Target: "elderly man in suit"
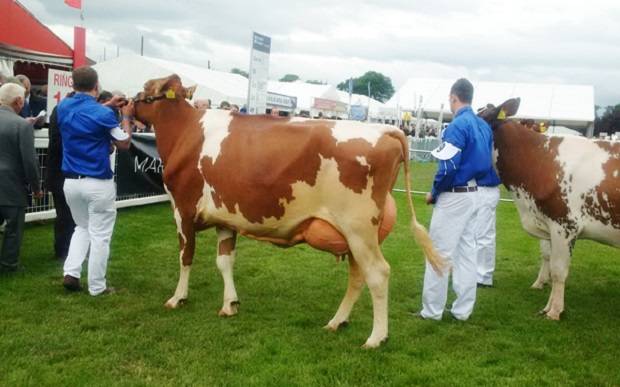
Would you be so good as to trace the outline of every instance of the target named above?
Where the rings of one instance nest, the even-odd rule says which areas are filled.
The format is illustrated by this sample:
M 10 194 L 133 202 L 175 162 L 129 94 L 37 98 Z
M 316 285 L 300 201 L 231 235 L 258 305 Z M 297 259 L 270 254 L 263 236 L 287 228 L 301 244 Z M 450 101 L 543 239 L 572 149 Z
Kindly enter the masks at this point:
M 19 113 L 24 105 L 25 89 L 21 86 L 10 82 L 0 87 L 0 183 L 0 223 L 6 222 L 2 246 L 0 253 L 0 272 L 4 273 L 17 271 L 20 267 L 19 258 L 25 219 L 25 209 L 28 203 L 28 184 L 37 197 L 42 197 L 39 178 L 39 168 L 34 146 L 34 136 L 32 123 L 20 117 Z

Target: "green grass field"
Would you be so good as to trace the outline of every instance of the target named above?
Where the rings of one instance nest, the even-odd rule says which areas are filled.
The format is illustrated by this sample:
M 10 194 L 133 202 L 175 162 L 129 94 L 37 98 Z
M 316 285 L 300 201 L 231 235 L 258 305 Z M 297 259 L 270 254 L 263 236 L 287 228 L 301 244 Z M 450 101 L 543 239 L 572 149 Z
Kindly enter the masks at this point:
M 231 385 L 238 386 L 341 385 L 364 386 L 393 385 L 536 385 L 620 385 L 620 250 L 585 241 L 578 242 L 566 291 L 567 309 L 561 322 L 546 321 L 536 313 L 545 305 L 549 291 L 529 290 L 539 267 L 538 242 L 523 232 L 513 203 L 501 203 L 498 209 L 498 243 L 496 288 L 479 290 L 475 313 L 465 324 L 446 318 L 442 322 L 422 321 L 409 315 L 420 308 L 424 261 L 408 230 L 409 216 L 403 193 L 395 193 L 399 212 L 398 223 L 382 249 L 392 268 L 390 287 L 390 340 L 383 348 L 368 351 L 360 348 L 371 331 L 372 309 L 367 289 L 352 313 L 350 326 L 334 334 L 321 328 L 332 317 L 347 287 L 347 265 L 304 245 L 286 250 L 243 238 L 239 239 L 235 278 L 241 303 L 239 315 L 226 319 L 217 317 L 223 293 L 222 281 L 215 264 L 215 231 L 201 233 L 191 279 L 189 301 L 181 310 L 164 310 L 163 303 L 172 295 L 178 279 L 177 238 L 169 204 L 161 204 L 119 211 L 108 272 L 109 284 L 122 289 L 117 294 L 94 298 L 85 293 L 67 294 L 61 286 L 61 268 L 52 258 L 52 223 L 28 225 L 21 257 L 27 272 L 0 279 L 0 384 L 13 386 L 36 385 L 104 386 L 115 385 Z M 425 190 L 429 188 L 435 165 L 413 165 L 414 189 Z M 414 202 L 420 219 L 428 225 L 431 211 L 417 195 Z

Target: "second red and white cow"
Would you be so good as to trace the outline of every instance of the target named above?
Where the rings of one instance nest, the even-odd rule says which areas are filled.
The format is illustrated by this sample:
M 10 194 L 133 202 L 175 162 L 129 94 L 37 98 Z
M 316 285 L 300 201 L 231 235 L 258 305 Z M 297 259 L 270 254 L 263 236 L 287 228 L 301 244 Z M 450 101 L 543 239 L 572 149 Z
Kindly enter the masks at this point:
M 510 99 L 498 107 L 489 106 L 479 114 L 492 126 L 494 134 L 495 164 L 503 184 L 512 192 L 524 230 L 544 241 L 541 245 L 544 260 L 535 287 L 540 287 L 550 275 L 552 288 L 548 302 L 542 311 L 548 318 L 558 320 L 564 309 L 564 292 L 573 247 L 577 239 L 590 239 L 620 248 L 620 142 L 595 141 L 579 137 L 551 137 L 535 132 L 518 122 L 505 119 L 517 113 L 520 99 Z
M 388 337 L 387 299 L 390 268 L 380 249 L 380 241 L 392 227 L 386 224 L 386 213 L 394 208 L 391 192 L 402 163 L 405 169 L 408 201 L 412 213 L 414 233 L 431 265 L 440 270 L 444 263 L 433 248 L 427 232 L 416 220 L 409 187 L 408 144 L 403 133 L 394 127 L 341 121 L 295 119 L 243 115 L 221 110 L 197 110 L 185 100 L 190 90 L 183 87 L 178 75 L 148 81 L 135 102 L 136 118 L 154 125 L 158 149 L 164 165 L 163 181 L 171 199 L 177 225 L 180 248 L 180 279 L 174 295 L 165 305 L 174 309 L 187 298 L 190 269 L 194 253 L 196 231 L 216 227 L 219 242 L 217 264 L 224 281 L 224 303 L 219 315 L 237 314 L 238 299 L 233 280 L 236 233 L 284 246 L 305 242 L 315 247 L 338 255 L 349 254 L 349 278 L 348 289 L 335 315 L 325 327 L 334 330 L 346 322 L 364 284 L 368 285 L 373 301 L 373 330 L 364 347 L 376 347 Z

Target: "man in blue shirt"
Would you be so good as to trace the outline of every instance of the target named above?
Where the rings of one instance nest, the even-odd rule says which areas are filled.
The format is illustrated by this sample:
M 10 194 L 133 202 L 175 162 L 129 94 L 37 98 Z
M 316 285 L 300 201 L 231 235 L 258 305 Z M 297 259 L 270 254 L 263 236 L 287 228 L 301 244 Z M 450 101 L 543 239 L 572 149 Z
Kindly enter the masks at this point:
M 88 270 L 88 291 L 93 296 L 113 291 L 106 285 L 106 274 L 110 242 L 116 217 L 115 199 L 116 191 L 109 155 L 112 145 L 124 151 L 130 147 L 131 131 L 130 123 L 133 118 L 133 106 L 131 102 L 122 107 L 123 118 L 120 129 L 116 115 L 111 108 L 97 103 L 96 99 L 98 92 L 98 77 L 96 71 L 89 67 L 81 67 L 73 70 L 73 87 L 76 93 L 72 96 L 64 99 L 57 107 L 57 121 L 62 139 L 63 155 L 61 170 L 65 177 L 63 188 L 67 203 L 76 226 L 71 240 L 67 257 L 65 261 L 63 286 L 68 290 L 77 291 L 81 289 L 80 281 L 82 265 L 89 251 Z M 120 106 L 124 101 L 119 98 L 112 100 L 109 105 Z
M 453 120 L 443 133 L 441 146 L 431 152 L 438 161 L 438 169 L 431 192 L 427 196 L 427 204 L 435 204 L 430 227 L 430 235 L 437 250 L 451 265 L 453 290 L 457 295 L 451 309 L 452 316 L 459 320 L 467 320 L 473 311 L 476 295 L 476 217 L 478 209 L 478 179 L 484 178 L 491 168 L 492 146 L 492 133 L 488 124 L 474 113 L 470 106 L 473 98 L 473 86 L 467 79 L 459 79 L 452 86 L 449 97 L 451 110 L 454 115 Z M 427 264 L 425 272 L 422 302 L 423 306 L 420 316 L 426 319 L 441 319 L 446 305 L 449 276 L 448 271 L 441 277 Z

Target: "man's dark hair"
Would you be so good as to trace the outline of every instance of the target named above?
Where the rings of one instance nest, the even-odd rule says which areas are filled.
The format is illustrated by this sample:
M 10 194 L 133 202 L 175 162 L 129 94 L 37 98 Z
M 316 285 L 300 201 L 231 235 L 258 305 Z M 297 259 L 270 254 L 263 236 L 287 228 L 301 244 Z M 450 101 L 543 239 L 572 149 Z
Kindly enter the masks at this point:
M 76 91 L 81 92 L 87 92 L 91 91 L 96 88 L 98 81 L 98 76 L 95 70 L 88 66 L 84 66 L 73 70 L 72 74 L 73 80 L 73 87 Z
M 97 98 L 97 102 L 102 104 L 112 99 L 113 98 L 113 94 L 111 92 L 104 90 L 103 92 L 102 90 Z
M 464 78 L 460 78 L 452 86 L 450 92 L 451 95 L 455 95 L 462 103 L 471 104 L 473 99 L 474 88 L 470 81 Z

